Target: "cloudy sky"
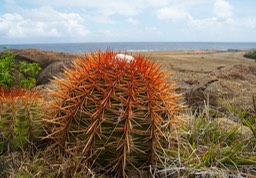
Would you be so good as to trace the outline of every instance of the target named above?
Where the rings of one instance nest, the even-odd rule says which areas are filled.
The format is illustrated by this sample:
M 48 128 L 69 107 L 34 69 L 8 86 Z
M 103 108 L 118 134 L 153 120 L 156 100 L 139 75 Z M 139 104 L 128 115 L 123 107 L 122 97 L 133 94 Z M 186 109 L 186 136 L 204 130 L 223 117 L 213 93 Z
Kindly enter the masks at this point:
M 256 0 L 0 0 L 0 44 L 35 43 L 83 42 L 112 42 L 135 41 L 231 41 L 256 42 Z

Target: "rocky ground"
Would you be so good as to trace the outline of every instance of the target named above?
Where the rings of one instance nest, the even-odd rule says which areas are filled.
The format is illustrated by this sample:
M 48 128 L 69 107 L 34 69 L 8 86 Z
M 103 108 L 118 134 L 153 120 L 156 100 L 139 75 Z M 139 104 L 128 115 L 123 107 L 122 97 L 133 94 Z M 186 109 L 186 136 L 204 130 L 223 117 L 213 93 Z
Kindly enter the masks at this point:
M 173 51 L 151 52 L 144 53 L 147 55 L 158 61 L 164 68 L 172 73 L 172 79 L 176 81 L 179 88 L 178 92 L 184 93 L 185 101 L 190 108 L 197 109 L 203 105 L 209 95 L 209 101 L 211 105 L 216 107 L 220 105 L 224 105 L 232 104 L 241 108 L 251 106 L 252 104 L 252 97 L 256 95 L 256 61 L 242 56 L 247 52 L 245 51 L 236 50 L 224 51 L 210 51 L 206 50 L 200 51 Z

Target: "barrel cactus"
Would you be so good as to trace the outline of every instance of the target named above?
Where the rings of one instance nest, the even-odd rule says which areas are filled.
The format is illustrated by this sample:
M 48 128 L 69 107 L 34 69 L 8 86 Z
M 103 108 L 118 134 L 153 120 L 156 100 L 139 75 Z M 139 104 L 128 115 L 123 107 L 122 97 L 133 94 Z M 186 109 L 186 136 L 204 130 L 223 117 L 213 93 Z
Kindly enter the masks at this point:
M 117 177 L 123 177 L 127 176 L 127 170 L 130 169 L 140 170 L 137 168 L 153 165 L 163 165 L 162 160 L 169 146 L 170 130 L 172 122 L 176 120 L 181 105 L 177 103 L 180 96 L 174 93 L 174 83 L 167 80 L 170 75 L 161 71 L 161 67 L 153 62 L 148 58 L 139 55 L 135 56 L 131 59 L 127 60 L 125 54 L 123 59 L 118 57 L 117 53 L 109 50 L 105 52 L 98 51 L 89 53 L 82 57 L 75 59 L 71 70 L 66 68 L 62 78 L 56 78 L 53 82 L 57 85 L 57 90 L 53 91 L 54 101 L 51 107 L 54 117 L 48 120 L 51 130 L 49 135 L 64 153 L 70 155 L 80 155 L 83 162 L 90 166 L 103 167 Z
M 17 89 L 13 88 L 10 89 L 0 88 L 0 153 L 7 151 L 16 151 L 21 149 L 24 150 L 30 146 L 34 146 L 34 144 L 39 143 L 41 138 L 44 134 L 42 123 L 42 119 L 41 117 L 44 111 L 43 107 L 43 103 L 40 97 L 39 92 L 35 91 L 25 91 L 21 89 Z

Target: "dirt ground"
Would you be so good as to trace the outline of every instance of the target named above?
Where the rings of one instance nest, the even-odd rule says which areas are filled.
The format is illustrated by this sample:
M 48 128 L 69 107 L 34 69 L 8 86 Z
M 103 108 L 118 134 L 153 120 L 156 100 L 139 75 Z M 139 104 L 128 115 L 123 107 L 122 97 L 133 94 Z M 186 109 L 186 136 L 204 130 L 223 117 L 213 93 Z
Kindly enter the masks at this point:
M 244 64 L 254 66 L 256 66 L 256 61 L 242 56 L 247 52 L 245 51 L 228 51 L 206 50 L 191 50 L 187 51 L 184 50 L 180 51 L 160 51 L 144 52 L 140 52 L 140 54 L 151 57 L 154 60 L 158 61 L 162 66 L 173 74 L 173 78 L 176 79 L 181 80 L 185 78 L 189 79 L 190 78 L 197 77 L 213 71 L 219 68 L 231 65 L 235 65 Z M 133 55 L 138 53 L 137 52 L 133 53 L 129 53 Z M 188 75 L 189 72 L 193 75 Z
M 139 53 L 143 55 L 148 56 L 162 65 L 163 69 L 168 71 L 172 74 L 171 79 L 177 81 L 177 87 L 180 88 L 178 92 L 184 94 L 184 101 L 188 106 L 196 109 L 202 106 L 209 95 L 210 104 L 217 108 L 220 105 L 227 108 L 230 104 L 245 108 L 249 107 L 253 107 L 252 98 L 256 96 L 256 60 L 243 57 L 244 54 L 249 51 L 237 50 L 224 51 L 210 50 L 191 50 L 189 51 L 165 51 L 143 52 Z M 129 53 L 134 55 L 137 53 Z

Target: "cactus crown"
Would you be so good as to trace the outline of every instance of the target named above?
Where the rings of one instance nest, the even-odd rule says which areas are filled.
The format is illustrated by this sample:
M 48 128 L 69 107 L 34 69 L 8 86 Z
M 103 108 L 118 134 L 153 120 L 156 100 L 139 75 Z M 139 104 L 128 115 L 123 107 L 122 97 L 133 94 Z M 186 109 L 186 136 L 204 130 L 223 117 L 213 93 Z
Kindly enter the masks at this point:
M 52 106 L 55 117 L 48 121 L 53 125 L 51 136 L 66 153 L 80 155 L 87 164 L 106 167 L 117 176 L 126 176 L 126 168 L 132 168 L 138 170 L 138 167 L 150 165 L 162 164 L 161 160 L 161 156 L 165 155 L 165 149 L 168 148 L 171 121 L 176 119 L 177 112 L 180 110 L 180 106 L 177 102 L 179 96 L 175 94 L 173 84 L 167 81 L 168 77 L 166 73 L 160 71 L 161 68 L 149 59 L 142 56 L 134 56 L 134 60 L 129 61 L 125 59 L 120 59 L 115 57 L 117 53 L 111 51 L 101 52 L 97 52 L 88 54 L 75 60 L 72 69 L 66 69 L 64 78 L 54 79 L 59 89 L 56 91 L 52 91 L 55 98 L 55 102 Z

